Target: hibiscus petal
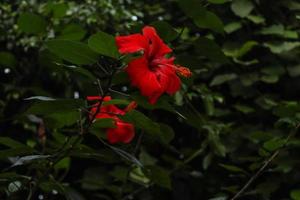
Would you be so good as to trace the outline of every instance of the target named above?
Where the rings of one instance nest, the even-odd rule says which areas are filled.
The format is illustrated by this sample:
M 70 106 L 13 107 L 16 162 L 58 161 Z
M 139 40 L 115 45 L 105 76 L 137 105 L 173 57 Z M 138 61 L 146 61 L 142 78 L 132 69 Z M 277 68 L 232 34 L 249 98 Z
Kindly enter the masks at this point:
M 122 54 L 128 53 L 132 53 L 147 49 L 148 48 L 148 44 L 146 39 L 143 35 L 139 34 L 131 34 L 133 35 L 123 36 L 117 36 L 116 39 L 116 43 L 118 47 L 119 52 Z
M 131 61 L 128 65 L 125 70 L 128 74 L 132 85 L 135 86 L 139 85 L 139 84 L 142 79 L 144 75 L 150 72 L 150 70 L 148 66 L 148 62 L 145 57 L 145 56 L 138 58 Z
M 154 28 L 150 26 L 145 26 L 143 29 L 143 35 L 147 38 L 149 43 L 151 43 L 149 49 L 148 56 L 152 58 L 162 57 L 166 55 L 167 54 L 172 52 L 172 49 L 167 46 L 158 35 L 156 32 L 155 28 Z
M 160 84 L 163 89 L 163 91 L 168 93 L 169 94 L 173 94 L 180 89 L 181 81 L 178 76 L 177 77 L 176 71 L 172 65 L 173 64 L 169 64 L 167 65 L 163 65 L 158 68 L 156 72 L 157 76 L 159 77 L 158 79 Z
M 120 142 L 124 143 L 128 143 L 133 139 L 135 134 L 134 130 L 134 126 L 132 124 L 121 121 L 117 121 L 116 124 L 116 128 L 111 128 L 107 129 L 107 138 L 109 142 L 113 144 L 116 143 Z
M 142 95 L 148 97 L 150 103 L 155 103 L 159 97 L 163 93 L 163 89 L 160 84 L 154 71 L 151 71 L 148 65 L 148 63 L 145 57 L 145 56 L 142 57 L 131 61 L 126 69 L 127 72 L 131 81 L 132 85 L 138 87 L 140 90 Z
M 181 85 L 181 81 L 177 75 L 175 74 L 173 74 L 169 76 L 169 81 L 168 85 L 166 89 L 166 92 L 171 95 L 178 91 L 180 89 Z

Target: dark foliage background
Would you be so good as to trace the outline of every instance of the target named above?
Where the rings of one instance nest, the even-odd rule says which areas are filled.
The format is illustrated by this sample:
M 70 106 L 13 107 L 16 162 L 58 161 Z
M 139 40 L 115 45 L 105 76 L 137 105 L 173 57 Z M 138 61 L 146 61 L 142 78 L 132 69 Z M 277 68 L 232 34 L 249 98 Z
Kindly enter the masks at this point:
M 231 199 L 263 166 L 271 158 L 262 172 L 239 197 L 239 199 L 283 200 L 287 199 L 300 200 L 299 150 L 300 144 L 297 128 L 300 117 L 299 95 L 300 89 L 299 35 L 300 27 L 300 3 L 296 0 L 164 0 L 100 0 L 66 1 L 62 0 L 46 1 L 31 0 L 25 1 L 9 1 L 1 0 L 0 5 L 0 158 L 0 199 L 47 199 L 92 200 L 135 199 L 152 200 L 156 199 L 193 200 L 199 199 L 220 200 Z M 130 94 L 130 98 L 112 91 L 111 95 L 122 105 L 133 99 L 139 103 L 137 110 L 124 118 L 135 123 L 137 135 L 131 144 L 109 146 L 103 142 L 104 133 L 99 127 L 109 127 L 110 121 L 95 123 L 84 136 L 79 136 L 80 124 L 87 121 L 81 110 L 87 106 L 85 96 L 98 94 L 97 78 L 104 86 L 109 79 L 100 69 L 124 62 L 116 59 L 115 48 L 110 41 L 114 36 L 140 32 L 143 25 L 151 25 L 157 28 L 159 35 L 173 48 L 178 64 L 192 69 L 193 77 L 183 80 L 182 90 L 173 96 L 163 96 L 155 106 L 149 105 L 129 83 L 124 71 L 113 76 L 112 89 Z

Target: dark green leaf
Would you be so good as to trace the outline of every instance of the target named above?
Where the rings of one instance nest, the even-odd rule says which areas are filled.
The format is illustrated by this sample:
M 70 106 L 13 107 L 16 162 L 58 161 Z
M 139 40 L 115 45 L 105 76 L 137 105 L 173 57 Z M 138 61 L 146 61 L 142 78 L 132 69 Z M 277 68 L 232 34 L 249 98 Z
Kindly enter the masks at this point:
M 178 34 L 176 30 L 168 23 L 164 21 L 155 21 L 157 22 L 153 22 L 151 25 L 155 27 L 158 32 L 159 36 L 165 41 L 171 41 L 177 38 Z
M 20 14 L 20 15 L 17 22 L 20 30 L 26 33 L 33 34 L 38 34 L 42 33 L 46 31 L 46 22 L 41 16 L 28 12 Z
M 231 8 L 234 13 L 238 16 L 243 18 L 244 17 L 248 16 L 250 14 L 254 7 L 253 3 L 249 0 L 234 0 L 232 3 Z
M 86 44 L 74 41 L 68 40 L 55 39 L 53 40 L 47 41 L 46 44 L 47 48 L 53 53 L 69 62 L 80 65 L 85 64 L 92 64 L 96 62 L 97 62 L 98 56 L 95 52 L 90 49 Z
M 17 61 L 14 55 L 8 52 L 1 51 L 0 54 L 0 67 L 12 67 L 12 68 L 16 66 L 17 62 Z
M 290 193 L 290 197 L 294 200 L 300 200 L 300 190 L 298 189 L 296 190 L 292 190 Z
M 147 168 L 150 169 L 150 173 L 149 174 L 151 181 L 152 181 L 156 184 L 162 187 L 169 189 L 171 189 L 171 182 L 170 173 L 166 170 L 160 167 L 156 166 L 152 166 Z
M 118 50 L 116 45 L 115 38 L 112 36 L 104 32 L 98 32 L 98 33 L 93 35 L 89 38 L 88 43 L 89 47 L 98 53 L 102 55 L 107 56 L 114 58 L 118 58 L 119 56 Z
M 61 100 L 47 101 L 36 101 L 26 112 L 26 113 L 31 114 L 45 115 L 50 114 L 62 112 L 73 112 L 78 111 L 78 109 L 83 107 L 84 105 L 84 100 L 76 99 L 59 99 Z
M 223 23 L 219 18 L 217 15 L 212 12 L 207 10 L 202 6 L 201 5 L 201 0 L 179 0 L 179 5 L 181 8 L 185 13 L 187 15 L 193 19 L 195 24 L 199 27 L 202 28 L 207 28 L 219 33 L 223 33 Z
M 201 55 L 206 57 L 212 61 L 215 62 L 224 63 L 228 63 L 228 59 L 227 58 L 224 54 L 221 49 L 214 41 L 207 38 L 201 37 L 195 42 L 196 53 L 197 52 Z
M 214 86 L 222 84 L 229 81 L 233 80 L 237 78 L 237 75 L 235 74 L 222 74 L 224 75 L 219 75 L 215 76 L 213 80 L 211 81 L 210 86 Z
M 71 24 L 69 25 L 68 25 L 62 30 L 61 35 L 56 39 L 73 40 L 80 40 L 85 36 L 86 32 L 82 27 L 76 24 Z

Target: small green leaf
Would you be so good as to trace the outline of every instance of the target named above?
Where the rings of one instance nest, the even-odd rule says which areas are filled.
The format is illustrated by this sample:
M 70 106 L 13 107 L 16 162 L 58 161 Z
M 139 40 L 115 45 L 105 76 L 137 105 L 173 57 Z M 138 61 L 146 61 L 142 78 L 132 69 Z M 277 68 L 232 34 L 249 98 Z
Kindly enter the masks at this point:
M 66 3 L 55 3 L 57 4 L 53 4 L 52 7 L 53 17 L 56 18 L 60 18 L 64 17 L 69 7 Z
M 61 35 L 57 37 L 57 39 L 72 40 L 80 40 L 85 36 L 86 32 L 80 25 L 75 24 L 72 24 L 68 25 L 62 30 Z
M 171 41 L 175 39 L 178 35 L 178 32 L 168 23 L 164 21 L 157 21 L 150 24 L 155 27 L 160 37 L 165 41 Z
M 167 125 L 163 124 L 160 124 L 153 121 L 141 112 L 134 110 L 132 110 L 125 115 L 119 117 L 121 118 L 125 121 L 133 123 L 135 127 L 139 128 L 143 130 L 148 134 L 152 136 L 157 139 L 164 144 L 168 143 L 173 139 L 174 135 L 172 128 Z
M 26 111 L 27 114 L 31 114 L 44 115 L 56 113 L 61 112 L 72 112 L 76 111 L 84 106 L 84 100 L 76 99 L 58 99 L 60 100 L 46 101 L 39 101 L 39 100 L 33 103 L 31 107 Z
M 148 169 L 150 169 L 149 178 L 150 176 L 151 181 L 152 181 L 156 184 L 162 187 L 169 189 L 171 189 L 171 182 L 170 173 L 166 170 L 160 167 L 156 166 L 149 166 Z
M 134 182 L 139 183 L 137 184 L 148 185 L 150 183 L 150 179 L 146 176 L 140 167 L 138 167 L 134 168 L 134 169 L 130 171 L 129 176 L 130 180 L 132 180 Z
M 17 61 L 14 55 L 8 52 L 1 51 L 0 54 L 0 67 L 12 67 L 12 68 L 16 66 L 17 62 Z
M 300 42 L 279 42 L 273 43 L 269 42 L 271 43 L 264 43 L 264 46 L 268 48 L 269 48 L 272 53 L 279 54 L 290 51 L 300 46 Z
M 231 5 L 231 8 L 234 13 L 238 16 L 242 18 L 243 18 L 249 15 L 253 9 L 254 7 L 253 3 L 249 0 L 234 0 Z
M 17 22 L 18 25 L 20 30 L 26 33 L 31 34 L 37 34 L 42 33 L 46 31 L 46 22 L 41 16 L 28 12 L 20 14 L 20 15 Z
M 241 173 L 246 174 L 248 173 L 244 170 L 238 167 L 233 165 L 219 164 L 220 166 L 229 171 L 232 172 Z
M 173 130 L 170 126 L 169 126 L 165 124 L 161 123 L 159 124 L 160 126 L 160 130 L 161 132 L 160 137 L 162 141 L 166 144 L 167 144 L 172 141 L 172 138 L 173 140 L 175 134 Z
M 231 0 L 208 0 L 209 3 L 216 4 L 223 4 L 230 1 Z
M 266 150 L 270 151 L 274 151 L 282 147 L 283 147 L 286 142 L 286 140 L 278 138 L 274 138 L 264 143 L 263 146 Z
M 92 124 L 91 128 L 97 130 L 104 128 L 113 128 L 117 127 L 115 125 L 115 120 L 110 118 L 100 118 L 102 119 L 98 119 Z
M 93 35 L 89 38 L 88 43 L 89 47 L 98 53 L 102 55 L 107 56 L 114 58 L 118 58 L 119 57 L 119 53 L 116 45 L 115 38 L 112 36 L 104 32 L 98 32 L 98 33 Z
M 0 152 L 0 159 L 5 158 L 19 156 L 31 154 L 33 151 L 33 149 L 29 147 L 25 147 L 25 146 L 23 147 L 19 147 L 10 149 L 2 150 Z
M 210 86 L 214 86 L 223 84 L 223 83 L 233 80 L 237 78 L 237 75 L 235 74 L 222 74 L 224 75 L 219 75 L 215 76 L 213 80 L 211 81 Z
M 254 23 L 257 24 L 264 24 L 265 22 L 265 18 L 263 16 L 255 15 L 248 15 L 247 18 L 248 19 Z
M 199 37 L 194 44 L 196 49 L 196 52 L 201 55 L 206 57 L 212 61 L 215 62 L 223 63 L 227 63 L 229 62 L 227 58 L 224 54 L 219 46 L 212 40 L 204 37 Z
M 212 30 L 218 33 L 223 33 L 223 23 L 217 15 L 212 12 L 207 10 L 202 6 L 201 5 L 201 0 L 179 0 L 178 2 L 180 7 L 185 13 L 188 16 L 193 19 L 194 22 L 198 27 L 203 28 L 207 28 Z
M 53 53 L 65 60 L 74 64 L 82 65 L 83 64 L 92 64 L 98 61 L 98 55 L 87 46 L 86 44 L 74 41 L 69 40 L 53 39 L 55 40 L 50 40 L 46 42 L 46 45 L 49 50 Z
M 240 29 L 241 27 L 242 29 L 242 24 L 239 22 L 234 22 L 227 24 L 224 28 L 225 32 L 229 34 L 234 32 Z
M 25 147 L 27 146 L 23 144 L 19 142 L 8 137 L 0 137 L 0 144 L 11 148 L 23 147 L 25 146 Z
M 245 114 L 247 114 L 255 112 L 256 111 L 252 108 L 248 106 L 238 104 L 234 106 L 235 109 Z
M 156 137 L 160 135 L 160 128 L 159 124 L 156 123 L 152 121 L 152 120 L 142 113 L 138 111 L 134 110 L 133 110 L 123 115 L 125 116 L 119 116 L 125 121 L 130 122 L 134 124 L 137 127 L 141 129 L 146 131 L 148 134 L 156 136 Z
M 71 162 L 71 158 L 70 157 L 66 157 L 62 159 L 60 161 L 54 165 L 54 168 L 57 170 L 64 169 L 68 170 L 70 167 Z
M 235 56 L 237 58 L 239 58 L 245 55 L 246 54 L 257 45 L 258 45 L 258 42 L 254 41 L 247 41 L 247 42 L 243 44 L 243 45 L 237 52 Z
M 80 113 L 77 111 L 71 111 L 69 112 L 57 112 L 47 115 L 44 119 L 47 126 L 55 128 L 61 128 L 66 126 L 70 126 L 76 123 L 80 118 Z
M 296 189 L 298 190 L 292 190 L 290 193 L 290 197 L 294 200 L 300 200 L 300 189 Z

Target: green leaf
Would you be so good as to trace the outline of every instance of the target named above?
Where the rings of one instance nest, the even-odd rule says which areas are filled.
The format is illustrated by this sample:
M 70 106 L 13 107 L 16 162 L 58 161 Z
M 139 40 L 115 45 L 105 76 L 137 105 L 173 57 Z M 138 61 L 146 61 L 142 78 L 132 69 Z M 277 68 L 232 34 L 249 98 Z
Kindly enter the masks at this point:
M 62 159 L 60 161 L 54 165 L 54 168 L 57 170 L 64 169 L 68 170 L 70 167 L 71 162 L 71 158 L 70 157 L 66 157 Z
M 247 18 L 248 19 L 254 23 L 257 24 L 264 24 L 265 22 L 265 18 L 263 16 L 255 15 L 248 15 Z
M 255 109 L 252 108 L 248 106 L 238 104 L 234 106 L 235 109 L 245 114 L 247 114 L 255 112 Z
M 38 34 L 42 33 L 46 31 L 46 22 L 41 16 L 28 12 L 27 12 L 20 14 L 20 15 L 17 22 L 19 29 L 24 32 L 30 34 Z
M 246 174 L 248 173 L 244 170 L 238 167 L 233 165 L 220 164 L 218 165 L 231 172 L 241 173 Z
M 251 49 L 257 45 L 258 45 L 258 42 L 254 41 L 247 41 L 247 42 L 243 44 L 243 45 L 237 52 L 235 56 L 237 58 L 239 58 L 243 56 L 248 53 Z
M 209 3 L 216 4 L 223 4 L 230 1 L 231 0 L 208 0 Z
M 162 187 L 169 189 L 171 189 L 171 182 L 170 173 L 166 170 L 160 167 L 156 166 L 151 166 L 147 168 L 150 169 L 150 173 L 149 174 L 151 181 L 152 181 L 156 184 Z
M 150 24 L 155 27 L 160 37 L 165 41 L 171 41 L 177 38 L 178 34 L 178 32 L 168 23 L 164 21 L 157 21 Z
M 194 44 L 196 49 L 196 52 L 201 55 L 206 57 L 212 61 L 215 62 L 223 63 L 227 63 L 229 62 L 227 58 L 224 54 L 221 49 L 214 41 L 204 37 L 199 37 Z
M 95 130 L 99 131 L 99 129 L 106 128 L 113 128 L 117 127 L 115 125 L 115 120 L 110 118 L 102 118 L 100 119 L 96 119 L 96 121 L 92 124 L 91 129 L 95 129 Z
M 0 152 L 0 159 L 5 158 L 19 156 L 30 154 L 33 152 L 33 149 L 29 147 L 17 147 L 17 148 L 2 150 Z
M 98 55 L 87 46 L 86 44 L 74 41 L 69 40 L 53 39 L 55 40 L 50 40 L 46 42 L 46 45 L 49 50 L 53 53 L 67 61 L 76 64 L 80 65 L 85 64 L 92 64 L 98 61 Z
M 127 105 L 131 102 L 125 99 L 113 99 L 108 101 L 103 102 L 103 105 Z
M 165 124 L 161 123 L 159 124 L 160 126 L 160 130 L 161 132 L 160 137 L 162 141 L 166 144 L 167 144 L 172 141 L 172 138 L 173 140 L 175 134 L 173 130 L 170 126 L 169 126 Z
M 213 86 L 220 85 L 226 82 L 233 80 L 237 78 L 237 75 L 235 74 L 225 74 L 221 75 L 218 75 L 214 77 L 210 84 L 210 86 Z
M 300 200 L 300 189 L 295 189 L 297 190 L 292 190 L 290 193 L 290 197 L 294 200 Z
M 271 152 L 276 150 L 282 147 L 283 147 L 286 142 L 286 141 L 287 140 L 278 138 L 274 138 L 264 143 L 263 146 L 266 150 L 271 151 Z
M 207 28 L 212 30 L 218 33 L 223 33 L 223 23 L 217 15 L 212 12 L 207 10 L 202 6 L 201 5 L 201 0 L 179 0 L 178 2 L 180 7 L 185 13 L 188 16 L 193 19 L 194 23 L 200 28 Z
M 137 127 L 141 129 L 146 131 L 147 133 L 151 135 L 158 136 L 160 135 L 160 128 L 159 124 L 156 123 L 152 121 L 152 120 L 142 113 L 138 111 L 134 110 L 133 110 L 123 115 L 125 116 L 119 116 L 125 121 L 130 122 L 134 124 Z
M 160 141 L 165 144 L 169 143 L 173 138 L 174 137 L 174 133 L 171 127 L 168 126 L 164 124 L 160 124 L 153 121 L 141 112 L 134 110 L 132 110 L 124 115 L 119 117 L 123 119 L 123 120 L 134 124 L 134 126 L 143 130 L 148 134 L 152 136 Z
M 1 51 L 0 54 L 0 67 L 10 67 L 12 68 L 16 66 L 17 62 L 17 61 L 14 55 L 8 52 Z
M 53 17 L 56 18 L 60 18 L 64 17 L 68 9 L 69 8 L 67 4 L 63 3 L 55 3 L 57 4 L 53 4 L 52 7 Z
M 260 34 L 267 35 L 283 35 L 285 31 L 284 26 L 281 24 L 277 25 L 271 25 L 273 26 L 263 28 L 260 32 Z
M 234 13 L 235 14 L 240 17 L 243 18 L 249 15 L 253 9 L 254 7 L 253 3 L 249 0 L 234 0 L 231 5 L 231 9 Z
M 84 105 L 84 100 L 76 99 L 58 99 L 60 100 L 46 101 L 37 101 L 34 103 L 32 105 L 26 112 L 27 114 L 31 114 L 44 115 L 62 112 L 71 112 L 78 111 L 78 109 L 83 107 L 85 104 Z
M 227 24 L 224 28 L 225 32 L 229 34 L 234 32 L 240 29 L 241 27 L 242 29 L 242 24 L 239 22 L 234 22 Z
M 26 145 L 19 142 L 8 137 L 0 137 L 0 144 L 11 148 L 26 147 Z
M 137 168 L 132 169 L 129 174 L 130 181 L 131 180 L 139 184 L 146 185 L 146 186 L 149 185 L 150 181 L 150 180 L 144 173 L 140 167 L 135 167 Z
M 85 36 L 86 32 L 80 25 L 75 24 L 72 24 L 68 25 L 62 30 L 61 35 L 57 37 L 57 39 L 70 40 L 80 40 Z
M 67 200 L 86 200 L 79 192 L 74 189 L 69 187 L 65 187 L 64 194 Z
M 116 45 L 115 38 L 112 36 L 104 32 L 98 32 L 98 33 L 93 35 L 89 38 L 88 43 L 89 47 L 98 53 L 102 55 L 114 58 L 118 58 L 119 57 L 119 53 Z
M 171 112 L 176 112 L 175 110 L 169 102 L 169 98 L 167 96 L 163 96 L 159 98 L 155 105 L 150 104 L 146 98 L 145 97 L 138 94 L 134 94 L 130 96 L 136 101 L 138 105 L 149 110 L 160 109 L 165 110 Z
M 272 53 L 279 54 L 290 51 L 300 46 L 300 42 L 279 42 L 275 43 L 264 43 L 264 46 L 268 48 L 269 48 Z
M 209 166 L 210 166 L 212 161 L 213 155 L 214 154 L 210 153 L 206 155 L 203 160 L 202 165 L 203 169 L 206 170 L 207 170 Z
M 141 162 L 144 166 L 155 165 L 157 163 L 157 159 L 156 158 L 152 156 L 143 149 L 142 149 L 139 155 L 139 158 Z
M 66 126 L 70 126 L 76 123 L 80 118 L 80 113 L 77 111 L 71 111 L 69 112 L 57 112 L 47 115 L 44 119 L 47 126 L 55 128 L 61 128 Z

